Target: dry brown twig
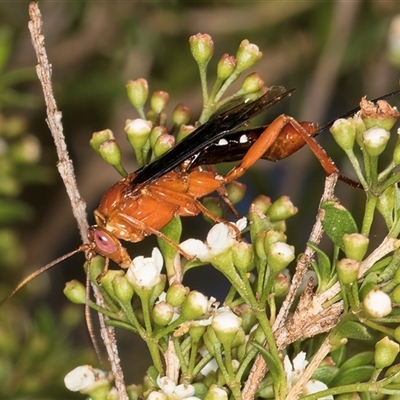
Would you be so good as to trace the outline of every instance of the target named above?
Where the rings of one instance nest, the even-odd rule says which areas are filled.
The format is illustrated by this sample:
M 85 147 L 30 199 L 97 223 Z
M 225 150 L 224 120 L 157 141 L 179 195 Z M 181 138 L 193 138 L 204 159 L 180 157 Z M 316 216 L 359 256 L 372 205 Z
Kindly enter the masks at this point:
M 62 114 L 57 108 L 56 102 L 54 97 L 51 79 L 51 65 L 48 60 L 44 42 L 44 37 L 41 32 L 43 23 L 39 7 L 37 3 L 30 3 L 29 8 L 30 21 L 28 25 L 30 32 L 33 46 L 37 55 L 38 63 L 36 70 L 40 82 L 41 82 L 47 110 L 47 123 L 53 137 L 57 152 L 58 158 L 57 168 L 63 180 L 68 195 L 70 200 L 73 213 L 77 221 L 81 237 L 83 242 L 87 242 L 88 223 L 86 213 L 86 204 L 81 197 L 77 187 L 73 166 L 68 154 L 61 120 Z M 101 329 L 101 336 L 105 345 L 118 392 L 119 399 L 123 400 L 128 399 L 125 386 L 113 327 L 106 326 L 106 318 L 103 314 L 98 313 Z M 93 289 L 97 304 L 101 307 L 104 307 L 104 301 L 98 289 L 93 285 Z

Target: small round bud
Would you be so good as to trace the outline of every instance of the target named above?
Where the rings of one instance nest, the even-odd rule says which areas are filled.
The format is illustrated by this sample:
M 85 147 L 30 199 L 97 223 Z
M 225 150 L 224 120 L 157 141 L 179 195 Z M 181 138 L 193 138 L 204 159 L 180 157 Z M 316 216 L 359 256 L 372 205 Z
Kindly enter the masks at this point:
M 174 309 L 172 305 L 166 302 L 162 301 L 155 305 L 152 311 L 152 318 L 155 323 L 160 326 L 164 326 L 168 325 L 171 321 L 174 314 Z
M 330 131 L 338 145 L 345 151 L 351 150 L 354 145 L 356 134 L 356 126 L 353 121 L 350 117 L 349 119 L 340 119 L 336 120 L 330 129 Z
M 100 154 L 100 150 L 99 149 L 101 144 L 106 141 L 109 140 L 114 139 L 114 137 L 113 132 L 109 129 L 108 129 L 100 131 L 96 132 L 95 131 L 92 135 L 90 142 L 91 147 L 99 154 Z
M 216 313 L 212 319 L 211 325 L 215 332 L 218 338 L 223 344 L 226 343 L 231 345 L 241 327 L 242 323 L 242 319 L 235 314 L 227 307 L 223 307 L 218 309 Z
M 76 368 L 67 374 L 64 379 L 64 383 L 68 390 L 75 392 L 80 391 L 86 391 L 91 389 L 95 387 L 97 382 L 101 380 L 104 381 L 106 380 L 106 373 L 100 370 L 92 368 L 90 365 L 84 365 Z
M 233 203 L 231 204 L 236 204 L 240 202 L 244 197 L 246 193 L 246 189 L 247 189 L 246 185 L 237 181 L 235 181 L 226 185 L 225 187 L 229 200 Z
M 199 342 L 203 336 L 206 330 L 206 326 L 198 325 L 192 325 L 189 329 L 189 334 L 194 342 Z
M 187 296 L 189 292 L 189 288 L 186 287 L 180 283 L 176 282 L 174 282 L 168 289 L 166 295 L 166 301 L 174 307 L 178 307 L 182 305 Z
M 338 262 L 336 266 L 339 280 L 344 284 L 350 284 L 356 281 L 357 278 L 359 273 L 360 267 L 360 263 L 354 259 L 344 258 Z
M 228 395 L 226 391 L 216 385 L 212 385 L 209 389 L 204 399 L 205 400 L 228 400 Z
M 257 317 L 256 317 L 254 312 L 248 304 L 245 303 L 234 309 L 242 319 L 242 326 L 241 326 L 247 335 L 257 322 Z
M 283 232 L 270 229 L 266 233 L 265 231 L 264 242 L 264 246 L 266 253 L 268 253 L 270 248 L 271 244 L 278 242 L 286 242 L 287 238 L 285 234 Z
M 175 143 L 175 137 L 169 134 L 164 134 L 160 136 L 159 136 L 155 144 L 153 149 L 154 155 L 158 158 L 169 150 L 174 147 Z
M 186 320 L 194 320 L 202 318 L 208 309 L 208 298 L 201 293 L 197 291 L 191 291 L 188 295 L 185 301 L 182 306 L 182 310 L 181 313 L 182 317 Z
M 392 305 L 390 297 L 385 293 L 381 290 L 373 289 L 366 295 L 363 301 L 363 306 L 364 310 L 370 317 L 375 318 L 382 318 L 390 314 L 392 310 Z
M 369 243 L 369 239 L 366 235 L 357 233 L 350 234 L 346 234 L 342 237 L 344 248 L 344 252 L 347 258 L 353 259 L 359 261 L 363 259 L 367 251 Z
M 127 94 L 130 101 L 133 106 L 137 109 L 142 109 L 146 102 L 148 97 L 148 81 L 142 78 L 140 78 L 134 81 L 129 80 L 126 85 Z
M 270 245 L 268 253 L 268 264 L 272 270 L 276 273 L 287 267 L 291 261 L 295 259 L 294 247 L 282 242 L 275 242 Z
M 235 243 L 232 247 L 232 259 L 235 267 L 245 273 L 252 271 L 255 267 L 254 258 L 253 246 L 250 244 L 242 241 Z
M 191 134 L 195 129 L 193 125 L 181 125 L 178 132 L 176 136 L 176 142 L 178 143 Z
M 257 73 L 252 73 L 246 77 L 242 84 L 241 91 L 246 94 L 253 93 L 255 93 L 259 91 L 263 88 L 264 84 L 264 82 L 260 75 Z
M 99 148 L 99 152 L 101 156 L 104 160 L 115 168 L 122 176 L 126 176 L 127 174 L 121 163 L 122 157 L 121 150 L 118 144 L 114 139 L 104 141 Z
M 273 202 L 267 212 L 267 215 L 271 221 L 277 221 L 284 220 L 296 214 L 298 210 L 293 204 L 288 196 L 282 196 Z
M 392 365 L 399 352 L 400 347 L 399 344 L 391 340 L 387 336 L 376 343 L 375 348 L 375 364 L 376 368 L 381 369 Z
M 150 145 L 153 150 L 159 137 L 163 135 L 167 135 L 169 134 L 167 128 L 163 126 L 153 126 L 153 128 L 150 133 L 150 138 L 149 136 L 150 144 Z
M 253 204 L 260 209 L 260 210 L 263 214 L 267 214 L 268 210 L 270 207 L 272 203 L 271 198 L 264 195 L 259 195 L 253 200 L 252 204 Z
M 384 150 L 390 137 L 390 133 L 386 130 L 382 128 L 378 127 L 372 127 L 364 132 L 363 137 L 363 142 L 365 149 L 370 156 L 379 156 Z
M 105 275 L 101 277 L 101 285 L 104 290 L 113 298 L 116 296 L 113 285 L 113 282 L 116 277 L 120 277 L 124 276 L 124 271 L 120 270 L 108 270 L 106 274 Z
M 115 293 L 119 300 L 124 303 L 129 303 L 132 299 L 134 292 L 133 288 L 126 278 L 122 276 L 116 276 L 112 282 Z
M 394 184 L 393 186 L 389 186 L 379 197 L 377 203 L 377 208 L 382 215 L 385 216 L 391 217 L 394 209 L 396 205 L 397 192 L 398 188 Z
M 157 114 L 161 114 L 166 108 L 168 104 L 169 99 L 169 95 L 167 92 L 163 91 L 155 91 L 152 95 L 150 103 L 151 105 L 151 109 Z
M 128 139 L 130 143 L 134 149 L 143 147 L 149 137 L 150 133 L 152 129 L 152 122 L 139 118 L 132 120 L 126 120 L 125 127 L 124 129 L 127 135 Z
M 63 292 L 68 299 L 69 300 L 73 303 L 78 304 L 85 304 L 86 302 L 86 290 L 84 285 L 78 281 L 77 280 L 73 280 L 71 281 L 66 283 L 65 287 Z
M 391 291 L 390 297 L 393 303 L 395 303 L 400 304 L 400 285 L 397 285 L 392 292 Z
M 179 126 L 188 124 L 192 116 L 192 112 L 191 111 L 188 107 L 183 104 L 178 104 L 175 108 L 172 113 L 172 121 L 175 125 Z
M 240 45 L 236 54 L 237 65 L 235 70 L 240 72 L 253 66 L 258 59 L 262 58 L 262 52 L 260 52 L 258 46 L 252 44 L 247 40 L 243 40 Z
M 218 63 L 217 68 L 217 78 L 223 81 L 227 80 L 231 75 L 233 72 L 235 68 L 237 63 L 235 57 L 232 56 L 228 54 L 223 54 Z
M 210 196 L 209 196 L 202 198 L 202 202 L 204 206 L 205 207 L 215 216 L 221 218 L 222 218 L 223 214 L 223 209 L 218 198 Z M 213 222 L 210 217 L 206 216 L 203 217 L 208 221 L 212 223 Z
M 203 65 L 208 63 L 212 57 L 214 49 L 214 44 L 212 39 L 210 35 L 198 33 L 198 34 L 194 35 L 189 38 L 190 49 L 194 59 L 199 65 Z
M 287 275 L 283 273 L 279 273 L 276 277 L 274 281 L 272 292 L 274 293 L 275 297 L 280 297 L 284 295 L 288 292 L 290 285 L 289 279 Z

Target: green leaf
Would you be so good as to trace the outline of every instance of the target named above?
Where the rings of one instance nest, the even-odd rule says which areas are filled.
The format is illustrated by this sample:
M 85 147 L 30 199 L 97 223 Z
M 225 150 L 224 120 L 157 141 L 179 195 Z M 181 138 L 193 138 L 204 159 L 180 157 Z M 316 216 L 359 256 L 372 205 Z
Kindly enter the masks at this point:
M 337 333 L 344 338 L 348 338 L 362 340 L 368 340 L 372 339 L 372 337 L 368 330 L 365 326 L 358 322 L 354 321 L 347 321 L 340 325 L 340 326 Z M 364 354 L 366 353 L 362 353 L 360 354 Z
M 361 366 L 359 367 L 353 368 L 344 372 L 340 372 L 334 379 L 331 383 L 329 387 L 334 387 L 357 383 L 368 381 L 371 377 L 375 369 L 373 366 Z
M 319 367 L 314 373 L 311 378 L 322 382 L 328 385 L 335 377 L 338 373 L 339 372 L 339 368 L 334 366 L 322 366 L 324 367 Z
M 252 345 L 257 348 L 257 349 L 260 353 L 264 359 L 272 375 L 274 381 L 279 378 L 280 374 L 280 370 L 275 360 L 269 351 L 264 348 L 263 346 L 256 342 L 252 342 Z
M 358 232 L 357 226 L 350 212 L 346 209 L 338 202 L 329 201 L 321 204 L 321 209 L 325 211 L 321 221 L 324 229 L 326 233 L 333 243 L 343 250 L 343 241 L 342 239 L 344 234 L 349 234 Z
M 355 355 L 343 363 L 341 367 L 340 368 L 340 374 L 351 369 L 361 366 L 365 366 L 369 364 L 371 364 L 374 359 L 374 352 L 368 351 L 370 352 L 365 352 L 359 353 Z
M 329 258 L 316 244 L 312 242 L 308 242 L 307 245 L 315 251 L 318 257 L 318 263 L 316 264 L 313 263 L 314 269 L 317 275 L 319 287 L 318 288 L 318 293 L 325 291 L 329 283 L 331 276 L 331 263 Z

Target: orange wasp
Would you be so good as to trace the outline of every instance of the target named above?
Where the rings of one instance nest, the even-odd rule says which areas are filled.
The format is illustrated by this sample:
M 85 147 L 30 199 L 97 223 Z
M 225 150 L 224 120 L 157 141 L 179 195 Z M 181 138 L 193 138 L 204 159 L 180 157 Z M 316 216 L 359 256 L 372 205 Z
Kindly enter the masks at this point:
M 307 122 L 300 123 L 290 116 L 280 115 L 268 126 L 242 131 L 238 130 L 252 118 L 280 101 L 293 91 L 280 86 L 271 88 L 257 100 L 239 105 L 213 117 L 172 149 L 150 164 L 124 177 L 107 190 L 94 213 L 96 224 L 89 229 L 89 242 L 36 271 L 23 281 L 3 300 L 1 304 L 32 279 L 58 263 L 78 252 L 88 251 L 88 260 L 96 253 L 113 261 L 123 268 L 128 268 L 131 263 L 130 256 L 119 240 L 139 242 L 149 235 L 154 234 L 166 241 L 187 256 L 178 246 L 159 231 L 176 216 L 193 216 L 203 213 L 216 222 L 227 222 L 213 214 L 203 206 L 199 199 L 215 191 L 221 190 L 225 185 L 238 179 L 260 158 L 275 161 L 282 159 L 294 153 L 307 143 L 320 162 L 327 174 L 338 173 L 337 167 L 313 137 L 321 131 L 315 123 Z M 242 161 L 224 176 L 199 166 L 237 160 Z M 339 174 L 339 178 L 355 186 L 354 182 Z M 388 98 L 400 92 L 395 92 L 383 97 Z M 353 110 L 346 115 L 352 114 L 357 110 Z

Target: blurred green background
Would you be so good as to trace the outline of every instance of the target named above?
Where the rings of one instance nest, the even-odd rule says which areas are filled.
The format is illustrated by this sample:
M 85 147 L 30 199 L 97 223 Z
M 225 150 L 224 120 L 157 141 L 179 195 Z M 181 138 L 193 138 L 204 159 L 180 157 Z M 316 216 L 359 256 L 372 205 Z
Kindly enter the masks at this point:
M 93 152 L 88 143 L 93 131 L 111 128 L 124 151 L 124 164 L 128 171 L 135 170 L 135 163 L 123 132 L 125 119 L 137 117 L 124 94 L 127 79 L 147 78 L 151 90 L 164 90 L 170 93 L 170 112 L 180 101 L 191 107 L 195 116 L 199 115 L 202 102 L 197 66 L 190 55 L 188 37 L 199 32 L 211 34 L 215 44 L 214 58 L 210 64 L 209 80 L 212 85 L 217 60 L 224 53 L 234 54 L 242 39 L 258 44 L 264 56 L 250 72 L 257 71 L 268 85 L 280 85 L 297 89 L 293 95 L 258 119 L 259 125 L 284 112 L 298 119 L 324 123 L 357 106 L 363 94 L 371 99 L 398 89 L 400 62 L 400 29 L 394 22 L 400 10 L 398 1 L 240 1 L 159 1 L 148 2 L 80 1 L 40 2 L 48 55 L 53 68 L 53 84 L 81 194 L 87 202 L 91 223 L 92 213 L 105 190 L 118 179 L 118 175 Z M 57 160 L 51 137 L 45 122 L 46 116 L 41 88 L 34 71 L 36 60 L 28 32 L 28 2 L 0 2 L 0 293 L 2 297 L 27 274 L 80 244 L 78 232 L 66 195 L 55 167 Z M 77 365 L 96 362 L 86 334 L 82 307 L 69 305 L 62 292 L 65 281 L 76 278 L 84 280 L 82 268 L 83 256 L 75 256 L 72 260 L 38 278 L 0 309 L 0 399 L 58 399 L 81 398 L 63 389 L 63 376 Z M 324 173 L 310 151 L 305 149 L 286 160 L 275 164 L 261 161 L 246 176 L 250 194 L 265 193 L 274 199 L 283 194 L 289 195 L 302 212 L 292 220 L 289 230 L 289 242 L 295 244 L 298 253 L 302 251 L 315 215 L 324 181 Z M 147 365 L 138 344 L 132 344 L 132 338 L 122 334 L 120 340 L 127 383 L 131 383 L 146 370 Z M 319 140 L 336 161 L 343 174 L 351 173 L 329 134 L 325 133 Z M 356 190 L 340 184 L 337 191 L 341 199 L 349 209 L 362 199 Z M 154 242 L 150 239 L 132 247 L 132 255 L 149 254 Z M 206 271 L 207 294 L 215 293 L 220 284 L 210 269 Z

